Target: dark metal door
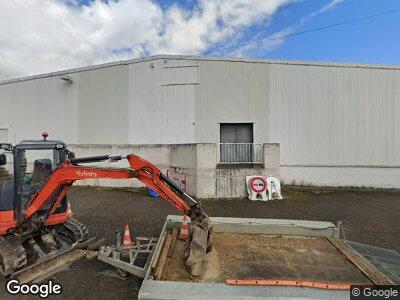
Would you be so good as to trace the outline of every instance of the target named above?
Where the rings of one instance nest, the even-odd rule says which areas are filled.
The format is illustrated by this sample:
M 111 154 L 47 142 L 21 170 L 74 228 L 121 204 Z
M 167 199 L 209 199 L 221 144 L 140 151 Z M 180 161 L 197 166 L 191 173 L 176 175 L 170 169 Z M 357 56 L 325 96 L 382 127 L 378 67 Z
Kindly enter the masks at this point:
M 240 163 L 238 162 L 247 163 L 252 162 L 253 154 L 253 123 L 220 123 L 220 140 L 221 144 L 220 149 L 220 161 L 225 162 Z

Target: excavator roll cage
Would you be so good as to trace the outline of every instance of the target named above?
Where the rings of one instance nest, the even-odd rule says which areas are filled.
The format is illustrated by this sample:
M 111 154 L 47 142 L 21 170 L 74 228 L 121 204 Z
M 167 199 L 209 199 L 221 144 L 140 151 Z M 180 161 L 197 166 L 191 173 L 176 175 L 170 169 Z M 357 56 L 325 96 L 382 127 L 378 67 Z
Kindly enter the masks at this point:
M 4 234 L 9 230 L 15 228 L 22 220 L 23 212 L 28 203 L 31 201 L 33 195 L 37 194 L 46 178 L 50 176 L 53 170 L 64 163 L 67 159 L 71 157 L 72 153 L 68 151 L 64 142 L 60 141 L 49 141 L 44 139 L 42 140 L 25 140 L 14 146 L 10 144 L 0 144 L 0 149 L 4 150 L 12 153 L 13 173 L 13 178 L 6 181 L 0 189 L 0 236 Z M 33 171 L 31 174 L 27 172 L 28 166 L 27 153 L 33 153 L 37 154 L 38 151 L 40 156 L 46 151 L 50 157 L 45 159 L 36 159 L 33 165 Z M 67 209 L 67 200 L 64 196 L 61 206 L 52 212 L 66 213 Z M 6 165 L 6 155 L 3 153 L 0 160 L 2 165 Z

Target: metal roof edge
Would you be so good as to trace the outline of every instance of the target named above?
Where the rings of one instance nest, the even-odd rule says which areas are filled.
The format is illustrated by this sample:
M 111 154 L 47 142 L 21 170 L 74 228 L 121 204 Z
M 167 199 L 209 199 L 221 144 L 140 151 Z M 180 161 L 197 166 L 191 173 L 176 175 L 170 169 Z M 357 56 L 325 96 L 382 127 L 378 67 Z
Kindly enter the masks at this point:
M 75 73 L 99 69 L 110 67 L 126 65 L 160 59 L 164 59 L 166 57 L 163 55 L 157 55 L 146 58 L 142 58 L 127 60 L 116 61 L 107 63 L 99 64 L 88 66 L 69 69 L 58 71 L 40 74 L 4 80 L 0 81 L 0 85 L 18 82 L 32 80 L 42 78 L 65 75 Z
M 336 67 L 359 68 L 387 69 L 396 70 L 400 70 L 400 65 L 380 64 L 353 63 L 346 63 L 323 61 L 282 60 L 263 59 L 251 58 L 238 58 L 220 57 L 214 56 L 210 57 L 194 56 L 177 56 L 171 55 L 170 59 L 184 59 L 204 61 L 221 61 L 232 62 L 255 63 L 277 64 L 294 65 L 317 66 Z
M 239 62 L 244 63 L 257 63 L 276 64 L 291 65 L 312 66 L 333 67 L 356 68 L 374 69 L 393 70 L 400 70 L 400 65 L 376 64 L 348 63 L 327 62 L 319 61 L 308 61 L 286 60 L 257 59 L 245 58 L 227 58 L 214 56 L 212 57 L 206 57 L 191 55 L 167 55 L 162 54 L 143 58 L 117 61 L 106 63 L 58 71 L 11 79 L 1 80 L 0 85 L 2 85 L 24 81 L 63 75 L 99 69 L 117 66 L 120 66 L 163 59 L 180 60 L 209 61 Z

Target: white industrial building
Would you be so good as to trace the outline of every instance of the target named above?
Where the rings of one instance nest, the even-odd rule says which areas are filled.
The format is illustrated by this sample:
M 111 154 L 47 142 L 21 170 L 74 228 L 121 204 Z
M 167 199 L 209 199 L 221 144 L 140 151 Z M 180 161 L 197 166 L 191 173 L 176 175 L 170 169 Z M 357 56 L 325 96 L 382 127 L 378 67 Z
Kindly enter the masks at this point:
M 257 163 L 262 159 L 262 143 L 280 143 L 280 176 L 285 183 L 339 186 L 358 186 L 400 188 L 400 67 L 380 65 L 336 64 L 331 63 L 214 58 L 160 55 L 148 58 L 111 63 L 0 82 L 0 142 L 17 142 L 21 139 L 38 137 L 43 130 L 49 130 L 51 137 L 65 140 L 68 144 L 81 145 L 104 145 L 215 144 L 217 151 L 217 164 L 233 158 L 234 162 Z M 245 143 L 231 153 L 218 143 Z M 248 144 L 254 144 L 250 148 L 251 156 L 241 153 Z

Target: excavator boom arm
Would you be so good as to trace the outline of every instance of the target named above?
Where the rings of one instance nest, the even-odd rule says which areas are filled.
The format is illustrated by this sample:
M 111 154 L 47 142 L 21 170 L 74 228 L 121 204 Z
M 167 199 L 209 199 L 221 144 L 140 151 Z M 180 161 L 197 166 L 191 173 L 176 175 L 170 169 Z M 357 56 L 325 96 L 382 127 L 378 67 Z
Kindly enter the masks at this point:
M 102 156 L 90 158 L 81 158 L 68 160 L 64 163 L 52 173 L 43 186 L 31 199 L 24 213 L 24 219 L 28 219 L 48 203 L 52 197 L 57 191 L 69 188 L 75 181 L 89 179 L 124 179 L 137 178 L 147 186 L 155 191 L 165 200 L 183 213 L 188 213 L 192 207 L 197 206 L 197 202 L 188 195 L 162 174 L 158 168 L 149 162 L 138 156 L 131 154 L 126 157 L 128 161 L 131 169 L 121 169 L 94 167 L 77 165 L 79 163 L 102 161 L 110 159 L 116 161 L 124 158 L 122 157 L 116 157 Z M 187 204 L 183 197 L 192 203 Z
M 204 273 L 207 264 L 206 255 L 212 249 L 211 242 L 211 238 L 212 228 L 210 224 L 208 216 L 204 214 L 199 204 L 161 173 L 159 169 L 149 162 L 135 155 L 131 154 L 124 157 L 129 161 L 130 169 L 121 169 L 94 167 L 78 165 L 81 163 L 86 163 L 103 161 L 107 160 L 116 161 L 123 159 L 123 157 L 119 156 L 112 157 L 108 156 L 103 156 L 80 158 L 74 158 L 66 161 L 54 171 L 36 194 L 31 198 L 23 215 L 21 222 L 34 219 L 35 213 L 40 211 L 53 200 L 47 213 L 48 218 L 55 210 L 67 193 L 72 184 L 77 180 L 94 179 L 124 179 L 137 178 L 147 186 L 155 191 L 165 200 L 179 210 L 188 215 L 191 219 L 189 236 L 185 244 L 185 254 L 186 266 L 189 272 L 194 276 L 198 276 Z
M 134 177 L 138 179 L 148 187 L 152 189 L 158 193 L 161 197 L 182 212 L 187 213 L 192 207 L 197 205 L 197 202 L 188 195 L 162 174 L 160 170 L 155 166 L 146 160 L 136 155 L 131 154 L 126 157 L 129 163 L 132 170 L 134 170 Z M 191 204 L 187 204 L 183 199 L 190 200 Z

